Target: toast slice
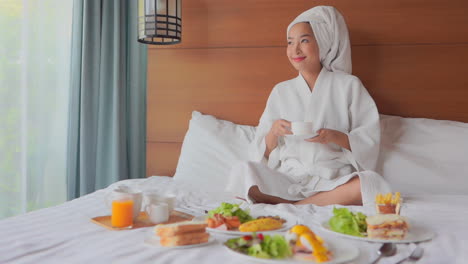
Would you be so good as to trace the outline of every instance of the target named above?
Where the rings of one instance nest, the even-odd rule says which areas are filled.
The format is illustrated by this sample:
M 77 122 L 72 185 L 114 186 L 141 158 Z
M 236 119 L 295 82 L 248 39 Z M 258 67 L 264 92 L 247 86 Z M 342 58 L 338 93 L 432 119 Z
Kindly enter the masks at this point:
M 162 224 L 158 225 L 155 227 L 155 231 L 156 235 L 163 237 L 181 235 L 181 234 L 192 233 L 196 233 L 205 232 L 206 226 L 207 228 L 207 223 L 202 221 L 184 221 L 186 222 L 182 222 L 170 224 Z
M 205 243 L 208 241 L 210 235 L 208 233 L 204 232 L 190 232 L 192 233 L 180 234 L 182 235 L 168 236 L 164 236 L 160 237 L 160 245 L 163 246 L 167 247 L 180 246 Z

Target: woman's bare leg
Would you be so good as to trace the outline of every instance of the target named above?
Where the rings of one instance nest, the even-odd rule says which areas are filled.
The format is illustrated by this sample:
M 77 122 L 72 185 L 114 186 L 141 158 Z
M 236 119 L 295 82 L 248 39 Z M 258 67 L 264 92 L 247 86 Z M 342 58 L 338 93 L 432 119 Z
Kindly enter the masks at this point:
M 248 194 L 254 202 L 255 203 L 275 204 L 284 203 L 294 203 L 298 201 L 292 201 L 288 200 L 275 196 L 270 195 L 263 193 L 258 189 L 260 188 L 256 185 L 250 188 Z
M 297 202 L 296 204 L 314 204 L 320 206 L 335 204 L 346 205 L 362 205 L 362 199 L 360 181 L 359 177 L 355 177 L 351 179 L 351 180 L 344 184 L 339 186 L 331 191 L 321 192 Z
M 361 193 L 360 182 L 359 177 L 355 177 L 346 183 L 330 191 L 322 192 L 316 194 L 299 201 L 293 201 L 284 199 L 279 197 L 266 194 L 262 193 L 256 185 L 251 187 L 248 194 L 254 201 L 256 203 L 276 204 L 283 203 L 306 204 L 314 204 L 320 206 L 335 204 L 346 205 L 362 205 L 362 198 Z

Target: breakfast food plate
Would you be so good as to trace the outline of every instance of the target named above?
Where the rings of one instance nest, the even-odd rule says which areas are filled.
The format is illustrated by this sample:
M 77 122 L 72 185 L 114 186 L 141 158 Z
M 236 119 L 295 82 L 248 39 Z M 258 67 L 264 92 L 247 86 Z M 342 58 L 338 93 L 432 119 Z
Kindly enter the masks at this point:
M 433 238 L 435 234 L 429 229 L 423 226 L 419 225 L 415 223 L 410 225 L 410 227 L 404 239 L 398 240 L 377 239 L 373 238 L 355 236 L 342 233 L 338 232 L 332 230 L 328 222 L 328 221 L 322 223 L 321 227 L 326 231 L 333 234 L 343 237 L 359 240 L 371 242 L 386 243 L 409 243 L 420 242 L 429 240 Z
M 331 264 L 346 263 L 351 262 L 359 256 L 359 249 L 355 246 L 342 240 L 327 238 L 327 248 L 331 251 L 332 255 L 332 260 L 323 263 Z M 274 259 L 260 258 L 248 255 L 234 250 L 223 244 L 226 249 L 234 255 L 236 255 L 245 260 L 245 263 L 249 263 L 253 261 L 263 263 L 276 263 L 280 264 L 293 263 L 318 263 L 310 258 L 311 254 L 300 253 L 284 259 Z
M 151 228 L 150 232 L 146 233 L 145 236 L 144 241 L 147 245 L 161 248 L 174 249 L 184 249 L 208 245 L 216 241 L 214 237 L 210 236 L 207 242 L 196 244 L 187 245 L 175 246 L 166 247 L 161 245 L 160 242 L 160 237 L 155 235 L 154 230 L 155 229 Z
M 276 215 L 272 216 L 272 213 L 266 212 L 262 210 L 258 211 L 255 212 L 250 215 L 255 219 L 259 217 L 271 216 L 272 217 L 280 218 L 284 221 L 281 227 L 275 229 L 269 230 L 259 230 L 258 232 L 266 233 L 270 233 L 274 232 L 283 231 L 287 230 L 296 224 L 296 220 L 293 216 L 286 213 L 283 213 L 279 215 Z M 222 229 L 218 228 L 212 228 L 208 227 L 207 226 L 206 231 L 210 233 L 214 233 L 228 235 L 244 235 L 252 233 L 252 231 L 243 232 L 236 228 L 231 230 Z

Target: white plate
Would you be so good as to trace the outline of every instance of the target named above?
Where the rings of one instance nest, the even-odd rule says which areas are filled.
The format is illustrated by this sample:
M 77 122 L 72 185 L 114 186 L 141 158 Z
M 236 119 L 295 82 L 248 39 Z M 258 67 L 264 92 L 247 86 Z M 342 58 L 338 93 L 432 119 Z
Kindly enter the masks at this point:
M 279 217 L 286 220 L 286 221 L 281 228 L 273 230 L 263 231 L 259 231 L 257 232 L 265 233 L 269 233 L 288 230 L 289 229 L 296 224 L 296 222 L 295 218 L 286 214 L 281 214 L 283 215 L 278 215 Z M 205 229 L 209 232 L 222 234 L 229 235 L 243 235 L 250 234 L 253 232 L 243 232 L 236 230 L 222 230 L 214 228 L 208 228 L 208 227 Z M 276 213 L 260 211 L 263 213 L 258 212 L 254 213 L 251 213 L 251 214 L 253 218 L 257 218 L 259 216 L 277 215 L 277 214 Z
M 301 139 L 303 140 L 312 138 L 318 136 L 318 134 L 316 133 L 312 133 L 308 134 L 300 135 L 296 135 L 290 134 L 285 136 L 288 137 L 295 138 L 297 139 Z
M 375 239 L 366 237 L 362 237 L 354 236 L 333 231 L 330 227 L 328 221 L 322 223 L 321 227 L 325 230 L 331 233 L 344 237 L 359 240 L 371 242 L 386 243 L 409 243 L 420 242 L 432 239 L 434 237 L 434 233 L 429 229 L 425 227 L 415 224 L 410 224 L 408 232 L 403 240 L 393 240 Z
M 326 241 L 328 248 L 332 253 L 332 259 L 327 262 L 321 262 L 329 264 L 347 263 L 355 259 L 359 256 L 359 249 L 355 246 L 349 243 L 336 239 L 332 239 L 328 238 Z M 233 250 L 229 248 L 223 244 L 226 249 L 233 254 L 238 256 L 246 260 L 245 262 L 249 263 L 252 261 L 264 263 L 276 263 L 280 264 L 293 263 L 316 263 L 315 261 L 306 259 L 308 260 L 293 257 L 286 259 L 266 259 L 258 258 L 243 254 L 239 252 Z
M 185 249 L 190 248 L 203 246 L 207 245 L 216 241 L 214 237 L 210 236 L 207 242 L 198 244 L 187 245 L 181 246 L 166 247 L 160 245 L 160 238 L 154 234 L 154 229 L 152 228 L 150 233 L 146 234 L 144 241 L 146 244 L 152 246 L 160 248 L 171 249 Z

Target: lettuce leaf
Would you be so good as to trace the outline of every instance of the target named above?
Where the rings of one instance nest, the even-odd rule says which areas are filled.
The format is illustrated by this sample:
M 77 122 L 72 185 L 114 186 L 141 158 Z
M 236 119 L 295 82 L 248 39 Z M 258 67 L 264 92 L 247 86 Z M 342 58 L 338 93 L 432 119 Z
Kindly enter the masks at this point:
M 290 246 L 289 244 L 283 236 L 279 235 L 274 235 L 272 236 L 265 236 L 269 238 L 270 239 L 264 239 L 264 250 L 268 252 L 271 257 L 275 259 L 283 259 L 292 255 L 292 251 Z
M 271 236 L 269 235 L 265 235 L 263 240 L 261 243 L 253 245 L 248 249 L 247 254 L 258 258 L 279 259 L 283 259 L 288 257 L 292 255 L 292 251 L 288 243 L 284 237 L 280 235 L 275 235 Z
M 248 211 L 246 211 L 242 210 L 239 206 L 239 204 L 232 204 L 223 202 L 218 208 L 209 211 L 208 213 L 208 217 L 211 218 L 216 214 L 220 214 L 226 217 L 234 216 L 238 217 L 240 222 L 242 223 L 250 221 L 253 219 L 250 215 Z
M 365 235 L 363 235 L 367 230 L 366 217 L 363 213 L 359 212 L 355 214 L 350 211 L 346 208 L 334 208 L 333 211 L 334 217 L 330 218 L 329 223 L 330 227 L 333 231 L 345 234 L 362 237 Z
M 262 240 L 257 237 L 254 232 L 251 237 L 247 242 L 243 237 L 230 239 L 223 244 L 234 250 L 247 255 L 259 258 L 272 259 L 284 259 L 288 257 L 292 256 L 292 251 L 290 245 L 282 235 L 264 235 Z

